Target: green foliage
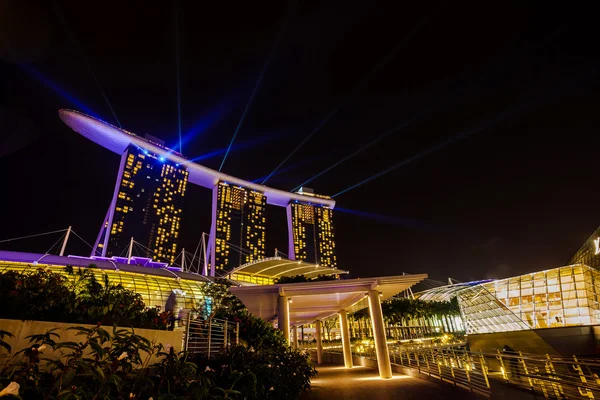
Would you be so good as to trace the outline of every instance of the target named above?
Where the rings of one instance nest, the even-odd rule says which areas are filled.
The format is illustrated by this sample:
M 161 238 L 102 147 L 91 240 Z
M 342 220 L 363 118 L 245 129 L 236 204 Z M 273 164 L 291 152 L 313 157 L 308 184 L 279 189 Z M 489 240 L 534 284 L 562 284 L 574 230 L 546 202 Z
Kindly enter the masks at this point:
M 211 317 L 226 319 L 233 316 L 246 313 L 245 305 L 233 294 L 227 289 L 231 286 L 231 282 L 227 280 L 217 278 L 214 282 L 205 284 L 203 288 L 203 293 L 205 296 L 205 302 L 201 305 L 203 317 L 207 319 Z
M 119 284 L 109 283 L 108 276 L 104 273 L 102 282 L 98 281 L 93 271 L 94 265 L 87 268 L 74 268 L 68 265 L 65 269 L 66 275 L 52 272 L 42 268 L 22 272 L 8 271 L 0 274 L 0 312 L 0 318 L 12 319 L 95 324 L 100 321 L 103 325 L 120 325 L 137 327 L 166 329 L 169 317 L 168 313 L 161 313 L 157 308 L 146 308 L 141 296 Z
M 59 337 L 53 332 L 31 336 L 31 345 L 17 353 L 11 363 L 0 372 L 0 388 L 14 382 L 20 384 L 19 394 L 22 399 L 51 399 L 62 400 L 71 399 L 163 399 L 235 399 L 248 398 L 248 387 L 256 386 L 256 378 L 251 372 L 228 369 L 227 378 L 215 375 L 211 369 L 202 369 L 188 360 L 185 353 L 175 353 L 172 347 L 167 351 L 160 345 L 156 345 L 129 330 L 115 330 L 112 334 L 99 326 L 92 328 L 79 327 L 73 328 L 81 338 L 81 342 L 58 342 Z M 45 358 L 44 353 L 51 349 L 59 351 L 63 356 L 58 360 Z M 158 362 L 149 365 L 150 356 L 158 357 Z M 225 387 L 219 383 L 228 381 Z
M 212 314 L 220 318 L 225 318 L 231 321 L 239 323 L 239 335 L 240 341 L 243 345 L 235 348 L 229 353 L 220 355 L 209 360 L 203 357 L 198 357 L 196 361 L 201 370 L 207 369 L 214 370 L 214 375 L 219 387 L 227 388 L 235 383 L 236 387 L 240 386 L 247 399 L 291 399 L 298 398 L 303 390 L 310 386 L 310 379 L 318 374 L 307 354 L 291 348 L 288 344 L 282 332 L 276 329 L 269 323 L 259 318 L 249 314 L 239 299 L 229 292 L 227 284 L 214 284 L 208 286 L 206 294 L 210 293 L 215 299 L 212 303 Z M 251 379 L 252 373 L 256 379 Z
M 456 299 L 447 302 L 441 301 L 425 301 L 417 299 L 403 298 L 392 298 L 382 302 L 382 310 L 384 317 L 388 323 L 394 324 L 399 323 L 403 323 L 407 320 L 421 318 L 425 318 L 449 316 L 456 316 L 460 315 L 460 310 Z M 353 319 L 363 319 L 369 317 L 369 312 L 367 307 L 352 314 Z
M 0 347 L 2 347 L 4 348 L 10 353 L 12 349 L 10 345 L 5 341 L 4 340 L 5 337 L 14 337 L 14 335 L 8 331 L 0 330 Z
M 253 347 L 235 346 L 230 353 L 207 359 L 201 356 L 196 361 L 200 368 L 214 371 L 214 378 L 218 386 L 227 387 L 234 384 L 239 387 L 248 399 L 298 399 L 302 392 L 310 387 L 310 378 L 316 376 L 316 371 L 311 364 L 308 354 L 288 347 L 278 348 L 263 347 L 255 351 Z

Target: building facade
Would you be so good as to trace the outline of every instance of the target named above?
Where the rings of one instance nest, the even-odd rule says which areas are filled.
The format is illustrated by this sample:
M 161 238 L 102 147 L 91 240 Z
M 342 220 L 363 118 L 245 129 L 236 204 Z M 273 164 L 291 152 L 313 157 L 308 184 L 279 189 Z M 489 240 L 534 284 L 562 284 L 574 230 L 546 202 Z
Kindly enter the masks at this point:
M 244 264 L 265 258 L 266 210 L 266 199 L 265 195 L 257 191 L 219 181 L 215 189 L 216 196 L 213 200 L 214 238 L 214 250 L 211 254 L 211 271 L 230 271 Z
M 593 233 L 586 241 L 583 245 L 573 256 L 569 262 L 569 264 L 577 264 L 579 263 L 587 265 L 600 271 L 600 226 Z
M 105 257 L 120 256 L 126 252 L 132 238 L 143 246 L 143 250 L 137 249 L 136 255 L 142 254 L 159 262 L 173 263 L 177 255 L 177 249 L 184 197 L 187 188 L 188 174 L 187 169 L 137 146 L 130 145 L 122 156 L 113 198 L 94 248 L 94 254 Z
M 438 301 L 457 296 L 467 334 L 507 332 L 535 329 L 593 325 L 600 324 L 600 271 L 583 264 L 575 264 L 498 280 L 473 282 L 447 286 L 433 289 L 417 294 L 423 300 Z
M 302 202 L 294 201 L 288 205 L 287 210 L 289 242 L 289 255 L 291 259 L 309 262 L 328 267 L 335 268 L 337 264 L 335 245 L 335 239 L 333 223 L 333 210 L 325 206 L 317 205 L 306 202 Z M 317 196 L 313 194 L 312 190 L 303 188 L 299 193 Z

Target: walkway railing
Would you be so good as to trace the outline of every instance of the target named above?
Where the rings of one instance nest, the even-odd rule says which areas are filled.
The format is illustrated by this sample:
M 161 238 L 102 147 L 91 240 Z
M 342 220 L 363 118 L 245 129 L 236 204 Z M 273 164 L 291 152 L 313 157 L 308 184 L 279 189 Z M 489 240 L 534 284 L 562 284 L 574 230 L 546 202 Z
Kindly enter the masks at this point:
M 492 354 L 473 352 L 452 348 L 431 347 L 411 348 L 390 346 L 390 356 L 392 363 L 415 369 L 422 373 L 470 390 L 474 392 L 491 395 L 499 385 L 506 383 L 541 394 L 546 398 L 573 399 L 600 399 L 600 364 L 598 360 L 545 356 L 530 354 L 497 352 Z
M 213 355 L 220 353 L 227 350 L 233 345 L 239 344 L 239 323 L 220 319 L 213 318 L 205 320 L 197 320 L 191 319 L 191 315 L 188 315 L 188 319 L 186 325 L 186 330 L 184 338 L 184 349 L 189 352 L 195 354 L 199 353 L 206 354 L 209 359 Z
M 485 358 L 479 355 L 468 352 L 451 347 L 442 347 L 432 346 L 425 349 L 414 349 L 398 347 L 390 347 L 390 359 L 393 364 L 415 369 L 420 373 L 425 374 L 431 377 L 488 397 L 491 397 L 491 390 L 487 370 Z
M 600 399 L 600 360 L 571 357 L 562 357 L 545 355 L 500 352 L 490 353 L 472 352 L 459 348 L 460 344 L 447 345 L 405 346 L 389 344 L 389 351 L 391 364 L 413 369 L 420 373 L 435 379 L 491 398 L 493 394 L 507 388 L 512 389 L 519 388 L 527 390 L 549 399 Z M 353 354 L 371 359 L 377 359 L 373 350 L 360 345 L 353 345 Z M 323 348 L 325 352 L 342 353 L 341 345 L 332 344 Z

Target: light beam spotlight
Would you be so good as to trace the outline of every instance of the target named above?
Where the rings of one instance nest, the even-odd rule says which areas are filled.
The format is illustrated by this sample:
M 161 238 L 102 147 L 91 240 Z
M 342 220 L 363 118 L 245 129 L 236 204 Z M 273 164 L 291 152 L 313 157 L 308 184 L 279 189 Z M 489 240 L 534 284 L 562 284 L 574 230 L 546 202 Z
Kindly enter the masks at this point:
M 334 117 L 340 109 L 353 99 L 357 92 L 366 87 L 373 77 L 393 60 L 399 51 L 408 45 L 414 37 L 426 24 L 431 19 L 431 15 L 425 15 L 414 27 L 393 49 L 384 56 L 378 60 L 377 64 L 356 83 L 342 98 L 339 102 L 317 125 L 280 163 L 261 183 L 263 186 L 277 170 L 282 166 L 302 147 Z M 434 13 L 439 13 L 443 7 L 439 7 Z
M 91 108 L 79 100 L 74 96 L 55 82 L 35 68 L 29 64 L 19 64 L 20 68 L 40 82 L 45 86 L 51 89 L 54 93 L 58 95 L 63 99 L 69 102 L 74 105 L 77 109 L 81 110 L 87 114 L 96 118 L 101 119 Z
M 407 127 L 416 121 L 420 119 L 430 111 L 426 110 L 419 113 L 415 116 L 407 121 L 404 121 L 392 128 L 388 130 L 373 140 L 369 142 L 352 153 L 342 158 L 332 165 L 318 173 L 309 179 L 305 181 L 290 191 L 294 192 L 324 174 L 358 154 L 366 150 L 387 137 Z
M 271 50 L 263 65 L 252 92 L 239 121 L 218 170 L 221 171 L 237 135 L 242 126 L 248 111 L 257 93 L 266 72 L 275 53 L 282 38 L 290 16 L 295 9 L 297 0 L 290 0 L 289 2 L 288 9 L 275 41 Z
M 355 215 L 359 217 L 371 219 L 389 224 L 400 225 L 409 228 L 429 232 L 443 232 L 451 229 L 447 226 L 430 223 L 415 219 L 386 215 L 371 212 L 348 209 L 336 206 L 335 209 L 335 213 L 339 212 L 347 214 Z
M 258 145 L 268 142 L 281 139 L 281 136 L 277 135 L 265 135 L 258 138 L 247 140 L 238 144 L 233 146 L 232 151 L 242 150 L 243 149 L 252 148 Z M 227 148 L 221 148 L 199 156 L 190 159 L 182 164 L 193 162 L 197 162 L 215 157 L 224 154 L 227 150 Z

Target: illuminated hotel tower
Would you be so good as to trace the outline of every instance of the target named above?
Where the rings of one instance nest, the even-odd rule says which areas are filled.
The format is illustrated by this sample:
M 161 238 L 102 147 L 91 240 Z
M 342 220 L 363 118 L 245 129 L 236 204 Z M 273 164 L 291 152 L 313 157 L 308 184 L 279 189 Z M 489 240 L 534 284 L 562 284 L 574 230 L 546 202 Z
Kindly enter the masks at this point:
M 243 264 L 265 258 L 266 196 L 260 192 L 223 182 L 219 182 L 213 190 L 213 223 L 209 245 L 215 251 L 210 251 L 211 276 L 217 271 L 229 271 Z
M 132 238 L 146 247 L 145 256 L 157 261 L 172 264 L 177 256 L 177 242 L 179 234 L 183 199 L 185 194 L 188 178 L 187 169 L 134 145 L 129 145 L 122 156 L 118 175 L 112 201 L 104 221 L 103 226 L 95 244 L 93 255 L 105 257 L 120 256 L 125 254 Z
M 333 210 L 325 206 L 312 204 L 308 202 L 294 201 L 288 204 L 287 209 L 289 244 L 289 258 L 318 264 L 322 266 L 333 267 L 337 267 L 337 261 L 335 253 L 335 244 L 333 224 Z M 325 196 L 315 195 L 311 189 L 306 188 L 302 188 L 297 192 L 305 195 L 323 198 L 329 198 Z

